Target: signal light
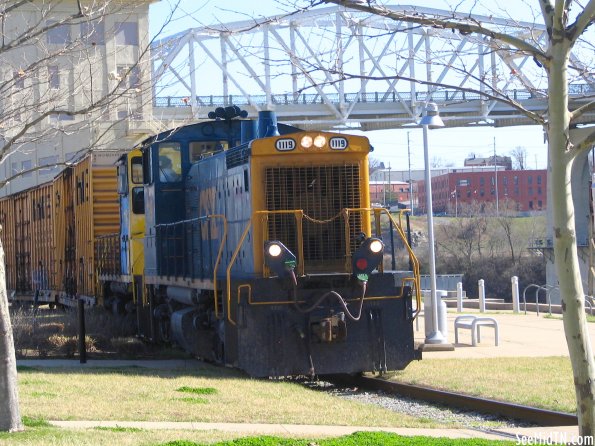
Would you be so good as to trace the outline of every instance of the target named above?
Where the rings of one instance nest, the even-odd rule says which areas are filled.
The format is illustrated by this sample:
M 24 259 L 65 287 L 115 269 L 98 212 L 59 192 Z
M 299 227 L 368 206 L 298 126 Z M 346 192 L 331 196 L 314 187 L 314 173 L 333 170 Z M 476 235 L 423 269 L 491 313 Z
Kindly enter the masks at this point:
M 292 252 L 279 241 L 266 241 L 264 245 L 264 257 L 266 266 L 279 277 L 284 277 L 294 270 L 297 264 L 296 257 Z
M 354 253 L 352 259 L 352 266 L 353 274 L 361 281 L 366 282 L 370 273 L 382 262 L 384 250 L 384 244 L 379 238 L 366 238 Z

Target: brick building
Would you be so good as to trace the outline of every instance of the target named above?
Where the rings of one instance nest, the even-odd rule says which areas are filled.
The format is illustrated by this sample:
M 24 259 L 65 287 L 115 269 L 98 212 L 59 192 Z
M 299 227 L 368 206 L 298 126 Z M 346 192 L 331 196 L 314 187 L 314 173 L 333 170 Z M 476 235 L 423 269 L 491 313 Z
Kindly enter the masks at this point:
M 515 201 L 515 209 L 520 212 L 544 211 L 547 206 L 547 175 L 546 170 L 505 170 L 502 166 L 495 172 L 494 167 L 486 169 L 479 170 L 475 167 L 472 171 L 463 169 L 454 169 L 450 172 L 442 175 L 432 177 L 432 198 L 433 212 L 454 215 L 466 205 L 474 202 L 483 203 L 496 202 L 496 194 L 500 203 L 509 200 Z M 420 212 L 426 213 L 426 204 L 425 183 L 423 180 L 416 183 L 417 198 Z
M 407 182 L 396 181 L 388 183 L 381 181 L 370 181 L 370 191 L 371 203 L 377 203 L 391 205 L 399 203 L 409 204 L 409 186 Z

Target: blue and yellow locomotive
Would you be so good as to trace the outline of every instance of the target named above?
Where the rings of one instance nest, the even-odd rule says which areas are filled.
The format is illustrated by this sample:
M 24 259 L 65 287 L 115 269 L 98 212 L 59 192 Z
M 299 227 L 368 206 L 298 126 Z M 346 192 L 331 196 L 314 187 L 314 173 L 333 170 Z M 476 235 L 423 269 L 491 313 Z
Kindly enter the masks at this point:
M 384 209 L 370 209 L 368 166 L 369 141 L 366 137 L 307 131 L 277 123 L 273 112 L 261 112 L 257 120 L 238 119 L 238 108 L 219 109 L 217 119 L 167 131 L 148 139 L 118 161 L 118 190 L 120 198 L 120 234 L 97 239 L 98 291 L 101 302 L 117 311 L 136 311 L 139 334 L 155 341 L 173 341 L 199 357 L 242 369 L 254 376 L 349 373 L 401 369 L 420 355 L 413 341 L 414 298 L 419 309 L 419 267 L 399 223 Z M 383 268 L 385 250 L 394 257 L 394 249 L 384 249 L 382 231 L 396 237 L 409 258 L 412 271 L 388 271 Z

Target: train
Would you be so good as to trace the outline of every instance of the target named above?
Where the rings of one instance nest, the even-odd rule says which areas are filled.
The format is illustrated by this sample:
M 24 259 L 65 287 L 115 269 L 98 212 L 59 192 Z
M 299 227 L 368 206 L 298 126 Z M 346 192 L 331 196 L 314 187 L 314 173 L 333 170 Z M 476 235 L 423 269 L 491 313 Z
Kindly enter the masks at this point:
M 234 105 L 211 112 L 208 120 L 182 126 L 151 136 L 125 152 L 92 152 L 65 169 L 53 180 L 0 200 L 0 222 L 5 250 L 9 298 L 14 301 L 27 300 L 38 304 L 72 305 L 82 300 L 88 305 L 103 306 L 114 313 L 134 313 L 138 335 L 149 341 L 175 344 L 199 358 L 243 370 L 253 377 L 339 374 L 402 369 L 422 355 L 414 343 L 413 322 L 420 308 L 419 263 L 407 240 L 401 213 L 395 217 L 387 209 L 370 207 L 368 156 L 372 148 L 367 137 L 330 132 L 308 131 L 278 122 L 273 111 L 261 111 L 254 120 Z M 397 271 L 395 259 L 405 260 L 406 268 Z

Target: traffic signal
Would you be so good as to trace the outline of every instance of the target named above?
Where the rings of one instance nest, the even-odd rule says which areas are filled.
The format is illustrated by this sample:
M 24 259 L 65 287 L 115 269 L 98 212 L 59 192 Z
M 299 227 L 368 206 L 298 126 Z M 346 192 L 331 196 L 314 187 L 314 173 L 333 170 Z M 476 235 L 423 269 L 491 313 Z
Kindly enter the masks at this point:
M 297 263 L 295 255 L 279 241 L 266 241 L 264 245 L 264 254 L 266 266 L 278 276 L 283 277 L 289 274 L 289 272 L 295 269 Z
M 365 239 L 352 256 L 352 270 L 357 279 L 361 281 L 367 281 L 369 274 L 383 261 L 384 245 L 380 239 L 371 237 L 366 239 Z

